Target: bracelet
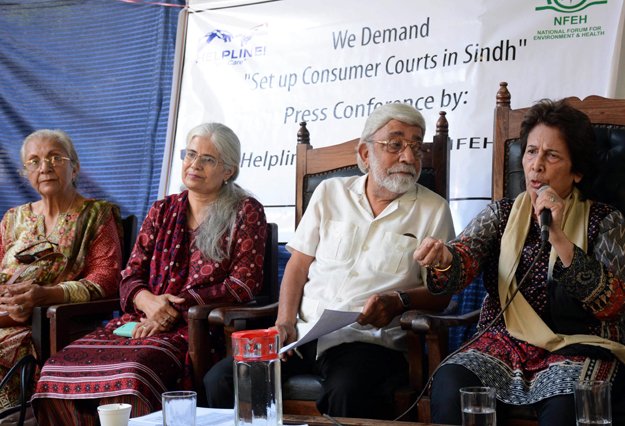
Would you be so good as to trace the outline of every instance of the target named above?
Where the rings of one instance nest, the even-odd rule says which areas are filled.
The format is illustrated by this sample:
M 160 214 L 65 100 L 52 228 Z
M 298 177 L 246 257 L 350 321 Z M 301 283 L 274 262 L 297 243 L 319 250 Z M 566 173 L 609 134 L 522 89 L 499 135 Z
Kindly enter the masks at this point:
M 435 271 L 440 272 L 445 272 L 449 270 L 451 268 L 452 264 L 450 263 L 448 266 L 443 269 L 439 268 L 435 266 L 433 268 Z

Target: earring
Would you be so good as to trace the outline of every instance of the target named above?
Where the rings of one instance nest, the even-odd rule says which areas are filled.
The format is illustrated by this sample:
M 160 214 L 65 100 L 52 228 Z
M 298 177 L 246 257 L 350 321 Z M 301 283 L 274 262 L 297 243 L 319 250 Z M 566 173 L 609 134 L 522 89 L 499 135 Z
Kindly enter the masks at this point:
M 228 185 L 228 180 L 225 180 L 224 183 L 224 185 Z

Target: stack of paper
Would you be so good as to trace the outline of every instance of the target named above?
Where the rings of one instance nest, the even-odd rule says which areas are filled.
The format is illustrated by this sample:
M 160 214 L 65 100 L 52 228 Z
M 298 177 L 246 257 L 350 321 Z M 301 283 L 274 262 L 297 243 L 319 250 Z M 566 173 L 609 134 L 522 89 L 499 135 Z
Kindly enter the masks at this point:
M 298 340 L 281 348 L 280 353 L 283 353 L 294 348 L 319 338 L 320 337 L 340 329 L 355 322 L 360 314 L 360 312 L 337 311 L 328 309 L 325 309 L 319 319 L 307 334 L 303 336 Z
M 197 407 L 196 412 L 196 426 L 209 426 L 234 425 L 234 409 L 217 409 L 201 407 Z M 163 426 L 163 418 L 162 411 L 158 411 L 147 415 L 130 419 L 128 425 L 131 426 Z

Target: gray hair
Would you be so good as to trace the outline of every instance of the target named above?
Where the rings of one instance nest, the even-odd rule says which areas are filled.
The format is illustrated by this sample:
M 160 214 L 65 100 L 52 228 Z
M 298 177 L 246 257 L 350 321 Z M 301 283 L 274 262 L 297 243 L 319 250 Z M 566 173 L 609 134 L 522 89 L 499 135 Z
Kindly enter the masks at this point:
M 411 105 L 403 103 L 390 103 L 381 106 L 376 109 L 370 114 L 365 123 L 363 131 L 359 142 L 359 146 L 369 140 L 376 132 L 390 121 L 394 119 L 403 123 L 413 126 L 419 126 L 425 135 L 426 127 L 425 120 L 422 114 L 415 108 Z M 356 153 L 358 168 L 364 173 L 368 172 L 358 152 Z
M 80 162 L 75 147 L 69 135 L 65 132 L 59 129 L 41 129 L 33 132 L 24 138 L 20 151 L 20 157 L 23 164 L 26 160 L 26 153 L 25 146 L 31 141 L 35 139 L 48 139 L 53 140 L 61 144 L 61 145 L 66 152 L 72 163 L 79 171 L 80 167 Z M 75 181 L 73 183 L 76 187 Z
M 233 172 L 231 178 L 222 185 L 217 198 L 207 209 L 205 218 L 199 226 L 195 244 L 204 256 L 216 262 L 220 262 L 226 258 L 230 247 L 233 242 L 232 234 L 241 203 L 245 198 L 250 197 L 249 193 L 233 182 L 239 176 L 239 167 L 241 156 L 241 148 L 239 139 L 229 127 L 219 123 L 206 123 L 194 127 L 187 135 L 187 146 L 194 137 L 204 137 L 209 138 L 215 147 L 225 168 Z M 226 249 L 220 244 L 222 237 L 229 233 L 229 237 Z

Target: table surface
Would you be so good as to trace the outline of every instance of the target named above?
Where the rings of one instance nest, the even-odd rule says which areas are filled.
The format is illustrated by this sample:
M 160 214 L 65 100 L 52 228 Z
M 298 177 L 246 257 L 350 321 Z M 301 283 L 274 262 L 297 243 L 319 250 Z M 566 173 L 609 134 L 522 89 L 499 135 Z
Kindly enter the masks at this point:
M 334 419 L 344 426 L 379 426 L 436 426 L 435 424 L 429 423 L 408 422 L 404 422 L 385 420 L 364 419 L 350 418 L 343 418 L 339 417 Z M 285 425 L 292 424 L 307 424 L 310 426 L 320 426 L 337 425 L 331 421 L 333 420 L 320 416 L 313 416 L 295 415 L 283 414 L 283 422 Z

